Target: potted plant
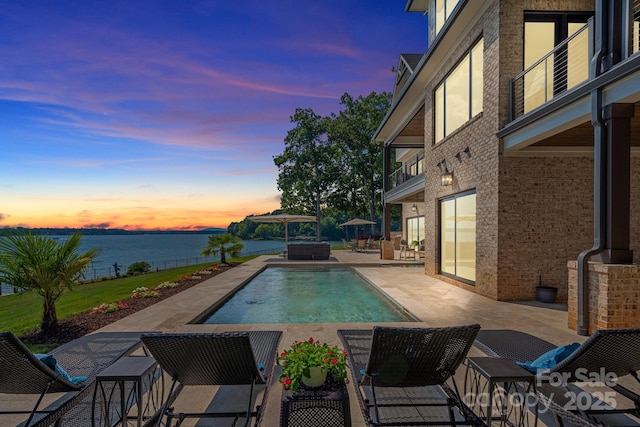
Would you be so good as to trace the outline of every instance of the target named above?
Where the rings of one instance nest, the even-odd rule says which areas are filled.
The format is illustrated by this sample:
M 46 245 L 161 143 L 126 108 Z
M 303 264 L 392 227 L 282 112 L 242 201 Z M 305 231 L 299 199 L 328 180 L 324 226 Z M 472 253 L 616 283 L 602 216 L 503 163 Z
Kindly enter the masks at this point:
M 328 374 L 336 380 L 342 380 L 346 378 L 346 365 L 347 353 L 342 349 L 310 338 L 306 341 L 295 341 L 291 348 L 281 353 L 278 358 L 282 366 L 282 372 L 279 379 L 285 389 L 296 392 L 302 383 L 309 387 L 318 387 L 325 383 Z

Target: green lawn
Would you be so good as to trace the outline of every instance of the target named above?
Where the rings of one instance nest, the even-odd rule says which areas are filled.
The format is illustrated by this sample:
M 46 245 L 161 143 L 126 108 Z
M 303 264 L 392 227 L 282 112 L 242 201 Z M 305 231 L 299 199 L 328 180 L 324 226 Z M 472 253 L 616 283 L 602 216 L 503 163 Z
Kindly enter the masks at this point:
M 213 263 L 202 264 L 176 268 L 142 275 L 78 285 L 71 291 L 66 291 L 56 304 L 58 321 L 83 312 L 103 303 L 116 302 L 130 297 L 133 289 L 143 286 L 153 288 L 165 281 L 175 281 L 184 275 L 191 274 Z M 0 297 L 0 332 L 12 332 L 16 335 L 20 335 L 38 328 L 42 317 L 42 300 L 34 293 L 9 295 Z M 255 256 L 249 256 L 228 260 L 232 262 L 245 262 Z

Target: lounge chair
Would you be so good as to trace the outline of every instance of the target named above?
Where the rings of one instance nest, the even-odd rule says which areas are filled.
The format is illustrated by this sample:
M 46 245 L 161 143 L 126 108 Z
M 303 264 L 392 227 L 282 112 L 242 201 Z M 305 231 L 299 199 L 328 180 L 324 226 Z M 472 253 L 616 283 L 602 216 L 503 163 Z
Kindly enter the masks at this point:
M 39 359 L 11 332 L 2 332 L 0 336 L 0 393 L 11 394 L 32 394 L 40 396 L 30 411 L 19 410 L 0 412 L 0 414 L 29 414 L 27 421 L 20 426 L 77 425 L 87 425 L 87 421 L 81 417 L 90 415 L 90 406 L 95 376 L 102 370 L 119 358 L 132 352 L 140 346 L 140 333 L 98 333 L 87 335 L 57 348 L 50 353 L 64 370 L 71 376 L 85 376 L 86 380 L 76 385 Z M 38 409 L 46 393 L 62 393 L 66 393 L 44 408 Z M 6 425 L 1 420 L 0 425 Z
M 594 425 L 640 425 L 640 415 L 640 396 L 638 392 L 640 384 L 640 328 L 631 330 L 607 330 L 597 331 L 567 357 L 556 365 L 538 373 L 538 392 L 542 405 L 541 411 L 549 407 L 557 424 Z M 510 330 L 483 330 L 478 335 L 474 345 L 491 357 L 500 357 L 519 362 L 533 361 L 558 346 L 526 333 Z M 625 386 L 617 380 L 619 378 L 636 384 Z M 618 395 L 623 396 L 625 401 L 630 401 L 631 405 L 622 405 Z M 575 382 L 583 382 L 583 387 L 576 386 Z M 617 403 L 615 408 L 609 405 L 613 401 Z M 595 392 L 590 394 L 589 385 Z M 542 419 L 548 423 L 552 421 Z
M 480 325 L 469 325 L 443 328 L 410 328 L 376 327 L 371 330 L 339 330 L 338 334 L 347 351 L 360 405 L 367 423 L 372 426 L 429 425 L 483 425 L 480 421 L 463 402 L 453 376 L 456 370 L 464 360 L 479 330 Z M 451 379 L 453 390 L 447 383 Z
M 32 411 L 24 411 L 2 412 L 6 414 L 12 413 L 17 414 L 22 413 L 29 414 L 26 426 L 30 425 L 38 410 L 40 404 L 46 393 L 52 393 L 78 391 L 84 386 L 75 384 L 59 375 L 54 368 L 49 366 L 35 356 L 19 339 L 9 332 L 2 332 L 0 336 L 0 393 L 15 394 L 40 394 Z
M 141 340 L 166 374 L 173 379 L 168 395 L 173 397 L 176 387 L 201 385 L 237 386 L 249 384 L 248 396 L 244 396 L 246 403 L 246 410 L 232 410 L 222 411 L 216 410 L 194 413 L 177 412 L 169 406 L 174 399 L 167 399 L 161 411 L 158 421 L 159 426 L 165 414 L 167 416 L 166 427 L 170 426 L 173 418 L 178 418 L 177 427 L 186 418 L 234 418 L 234 424 L 240 418 L 246 418 L 244 426 L 248 426 L 253 416 L 259 422 L 275 362 L 278 344 L 282 334 L 280 331 L 254 331 L 250 332 L 206 333 L 144 334 Z M 257 398 L 254 392 L 255 385 L 264 385 L 264 391 L 261 405 L 254 409 Z M 216 395 L 222 391 L 222 386 Z

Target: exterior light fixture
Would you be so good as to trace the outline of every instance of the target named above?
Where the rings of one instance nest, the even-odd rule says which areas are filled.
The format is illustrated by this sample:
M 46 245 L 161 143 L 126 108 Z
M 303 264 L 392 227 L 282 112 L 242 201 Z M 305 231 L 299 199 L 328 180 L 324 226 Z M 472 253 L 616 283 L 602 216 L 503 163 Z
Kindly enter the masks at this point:
M 415 204 L 413 204 L 411 208 L 411 212 L 413 213 L 417 213 L 418 211 L 417 205 Z
M 446 167 L 445 170 L 442 174 L 441 177 L 441 186 L 449 186 L 453 184 L 453 171 L 449 171 Z

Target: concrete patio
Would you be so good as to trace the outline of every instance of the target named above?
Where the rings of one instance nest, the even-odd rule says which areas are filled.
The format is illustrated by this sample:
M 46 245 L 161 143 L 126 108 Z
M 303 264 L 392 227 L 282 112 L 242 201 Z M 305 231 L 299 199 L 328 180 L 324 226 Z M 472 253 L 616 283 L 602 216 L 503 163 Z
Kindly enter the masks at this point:
M 584 337 L 577 336 L 574 331 L 567 328 L 567 312 L 562 310 L 518 303 L 499 302 L 468 292 L 425 275 L 420 263 L 403 261 L 381 261 L 378 252 L 360 253 L 348 251 L 333 251 L 330 260 L 325 262 L 316 261 L 312 264 L 351 265 L 361 274 L 418 318 L 422 322 L 394 324 L 400 326 L 444 326 L 479 323 L 483 329 L 515 329 L 533 334 L 557 344 L 584 341 Z M 190 332 L 211 332 L 257 330 L 281 330 L 284 334 L 279 349 L 287 349 L 294 340 L 302 340 L 311 337 L 341 346 L 336 333 L 338 329 L 372 328 L 373 324 L 262 324 L 240 325 L 206 325 L 189 323 L 198 315 L 241 286 L 251 277 L 269 264 L 286 265 L 302 265 L 309 261 L 289 261 L 273 256 L 261 256 L 201 283 L 174 296 L 101 329 L 101 332 L 135 331 Z M 262 425 L 273 426 L 279 425 L 281 386 L 275 382 L 270 389 Z M 179 398 L 197 410 L 207 406 L 215 393 L 216 387 L 197 387 L 196 390 L 185 389 Z M 365 426 L 352 383 L 349 387 L 352 425 L 358 427 Z M 483 355 L 479 350 L 472 348 L 470 355 Z M 363 311 L 367 307 L 357 307 Z
M 422 321 L 421 323 L 399 323 L 400 326 L 445 326 L 478 323 L 485 329 L 515 329 L 530 333 L 558 344 L 585 340 L 567 327 L 567 311 L 517 303 L 498 302 L 460 289 L 425 275 L 420 263 L 413 262 L 380 260 L 379 252 L 373 251 L 363 253 L 344 251 L 333 251 L 331 255 L 334 260 L 311 263 L 333 265 L 350 265 Z M 369 328 L 374 324 L 264 324 L 242 325 L 212 325 L 188 324 L 194 317 L 243 284 L 249 278 L 268 264 L 285 265 L 298 265 L 310 262 L 298 261 L 291 262 L 272 256 L 262 256 L 202 283 L 173 297 L 106 327 L 100 331 L 127 331 L 156 330 L 166 332 L 211 332 L 257 330 L 281 330 L 284 334 L 279 349 L 287 349 L 294 340 L 312 338 L 340 345 L 336 330 L 343 328 Z M 277 383 L 271 388 L 265 414 L 264 424 L 270 426 L 278 425 L 280 413 L 280 387 Z M 365 426 L 353 389 L 349 389 L 353 427 Z M 196 390 L 187 400 L 196 407 L 195 401 L 205 406 L 215 392 L 211 390 Z M 472 348 L 470 355 L 483 355 L 479 350 Z

